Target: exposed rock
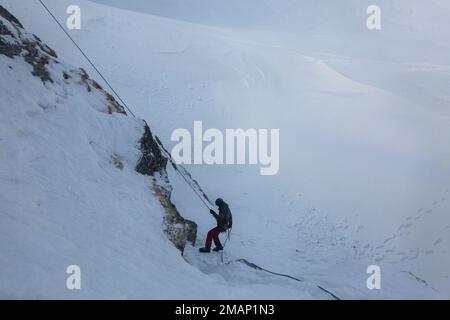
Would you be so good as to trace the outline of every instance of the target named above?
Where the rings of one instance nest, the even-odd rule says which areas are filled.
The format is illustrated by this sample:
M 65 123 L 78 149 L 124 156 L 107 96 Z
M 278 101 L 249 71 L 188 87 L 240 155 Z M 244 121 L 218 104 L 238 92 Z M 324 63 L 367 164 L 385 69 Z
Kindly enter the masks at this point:
M 106 98 L 109 103 L 107 109 L 107 111 L 109 114 L 114 113 L 121 113 L 126 115 L 126 113 L 124 109 L 124 107 L 117 102 L 113 96 L 104 90 L 101 91 L 105 94 Z
M 15 16 L 14 16 L 7 10 L 2 6 L 0 4 L 0 16 L 1 16 L 12 23 L 16 24 L 18 26 L 23 29 L 23 26 Z
M 58 58 L 56 52 L 51 48 L 42 42 L 40 38 L 35 35 L 33 35 L 34 39 L 36 40 L 36 44 L 38 45 L 40 49 L 52 57 L 56 59 Z
M 111 157 L 112 162 L 115 166 L 117 168 L 121 170 L 123 170 L 124 166 L 122 157 L 114 153 Z
M 47 54 L 43 54 L 39 51 L 40 47 L 36 42 L 23 41 L 23 48 L 28 52 L 25 56 L 25 61 L 32 65 L 33 69 L 32 74 L 40 78 L 44 83 L 47 81 L 53 82 L 49 72 L 46 67 L 50 60 L 50 58 Z
M 161 204 L 165 209 L 166 214 L 163 221 L 165 227 L 164 231 L 170 240 L 179 250 L 183 252 L 187 241 L 194 245 L 196 240 L 197 230 L 197 224 L 194 222 L 183 218 L 180 214 L 175 205 L 170 201 L 171 192 L 171 188 L 165 171 L 161 171 L 154 174 L 153 181 L 153 189 L 155 194 L 159 199 Z
M 13 44 L 5 41 L 0 37 L 0 54 L 2 54 L 10 58 L 12 58 L 18 55 L 22 52 L 22 47 L 18 45 Z
M 0 21 L 0 35 L 7 35 L 13 37 L 14 37 L 13 33 L 4 25 L 2 21 Z
M 119 104 L 113 96 L 104 89 L 99 83 L 94 80 L 90 78 L 86 71 L 82 68 L 79 69 L 80 83 L 84 85 L 89 93 L 93 88 L 102 93 L 105 97 L 108 102 L 107 107 L 105 111 L 110 114 L 113 113 L 121 113 L 127 115 L 127 114 L 123 106 Z M 63 75 L 66 80 L 71 77 L 68 75 Z
M 71 77 L 67 72 L 63 71 L 63 76 L 64 80 L 68 80 L 72 78 Z
M 24 53 L 24 58 L 26 62 L 33 66 L 32 74 L 40 78 L 45 83 L 46 81 L 53 82 L 49 72 L 47 66 L 51 60 L 57 63 L 56 59 L 57 57 L 55 51 L 44 44 L 42 42 L 37 36 L 28 36 L 24 30 L 22 24 L 8 11 L 4 7 L 0 6 L 0 16 L 8 21 L 17 31 L 19 38 L 18 40 L 14 33 L 0 20 L 0 54 L 6 55 L 7 57 L 12 58 L 21 54 Z M 4 38 L 6 36 L 12 37 L 13 41 L 10 41 Z
M 187 241 L 191 242 L 194 246 L 196 240 L 197 226 L 194 222 L 183 218 L 175 206 L 171 201 L 171 193 L 172 189 L 168 180 L 166 171 L 167 159 L 162 154 L 147 124 L 145 124 L 145 130 L 140 142 L 141 157 L 136 167 L 136 171 L 145 175 L 153 176 L 153 189 L 155 194 L 159 199 L 161 204 L 165 209 L 166 213 L 164 219 L 165 232 L 174 245 L 180 250 L 183 251 Z
M 140 142 L 141 157 L 136 167 L 136 171 L 144 175 L 152 176 L 156 171 L 160 171 L 165 170 L 167 164 L 167 160 L 162 154 L 160 149 L 158 145 L 154 139 L 149 126 L 145 122 L 145 130 Z

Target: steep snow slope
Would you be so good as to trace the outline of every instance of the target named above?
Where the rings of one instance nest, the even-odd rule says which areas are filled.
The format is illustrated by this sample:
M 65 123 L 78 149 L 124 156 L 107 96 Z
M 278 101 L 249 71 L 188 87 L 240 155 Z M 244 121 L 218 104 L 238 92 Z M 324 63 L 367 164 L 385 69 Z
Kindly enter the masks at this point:
M 83 9 L 83 28 L 71 33 L 119 90 L 137 114 L 151 122 L 154 130 L 166 145 L 170 145 L 170 134 L 176 127 L 191 128 L 194 120 L 204 120 L 204 126 L 222 128 L 281 128 L 281 164 L 279 176 L 261 178 L 255 166 L 194 166 L 189 168 L 212 196 L 221 195 L 230 202 L 236 221 L 233 239 L 227 246 L 226 259 L 246 258 L 270 269 L 324 284 L 341 297 L 430 297 L 434 294 L 407 272 L 412 272 L 445 291 L 448 286 L 448 203 L 446 194 L 450 159 L 445 137 L 449 137 L 447 104 L 449 100 L 448 45 L 431 31 L 448 23 L 434 14 L 449 7 L 443 2 L 434 1 L 428 12 L 418 1 L 406 8 L 395 3 L 384 11 L 389 19 L 384 27 L 388 32 L 371 33 L 365 29 L 365 9 L 362 1 L 349 1 L 342 5 L 332 1 L 308 2 L 266 1 L 270 6 L 289 11 L 292 19 L 283 19 L 275 9 L 259 13 L 275 12 L 270 26 L 262 26 L 251 12 L 230 4 L 235 14 L 232 20 L 216 15 L 221 22 L 211 18 L 207 11 L 186 9 L 179 15 L 180 2 L 151 2 L 145 10 L 135 7 L 133 0 L 128 8 L 165 16 L 135 13 L 77 0 Z M 37 4 L 3 0 L 25 18 L 29 26 L 73 63 L 83 65 L 83 60 Z M 171 179 L 175 187 L 175 202 L 185 216 L 198 222 L 201 239 L 213 222 L 187 187 L 172 172 Z M 370 264 L 382 265 L 384 290 L 374 293 L 365 288 L 366 268 Z M 46 1 L 62 22 L 66 18 L 65 9 L 70 1 Z M 196 263 L 202 271 L 227 275 L 212 257 L 208 264 Z M 221 8 L 211 4 L 207 9 L 221 13 Z M 296 13 L 302 11 L 302 20 Z
M 88 90 L 80 72 L 52 58 L 48 66 L 49 80 L 44 82 L 37 76 L 32 75 L 33 68 L 22 56 L 8 57 L 2 54 L 0 58 L 1 78 L 1 126 L 2 164 L 0 169 L 1 185 L 1 277 L 0 296 L 4 298 L 39 298 L 108 297 L 112 298 L 141 297 L 162 297 L 147 288 L 164 287 L 177 296 L 176 287 L 192 287 L 189 279 L 178 281 L 172 268 L 179 268 L 182 260 L 161 231 L 163 211 L 157 198 L 152 195 L 150 179 L 133 171 L 140 153 L 138 142 L 144 131 L 143 121 L 116 113 L 107 114 L 108 100 L 95 88 Z M 80 265 L 83 275 L 81 296 L 65 289 L 66 268 L 73 264 Z M 11 31 L 11 36 L 1 37 L 12 45 L 17 44 L 19 36 L 24 43 L 34 41 L 33 37 L 17 29 L 1 16 L 1 24 Z M 197 271 L 187 267 L 185 271 L 193 278 L 200 276 Z M 122 169 L 116 167 L 114 159 L 121 163 Z

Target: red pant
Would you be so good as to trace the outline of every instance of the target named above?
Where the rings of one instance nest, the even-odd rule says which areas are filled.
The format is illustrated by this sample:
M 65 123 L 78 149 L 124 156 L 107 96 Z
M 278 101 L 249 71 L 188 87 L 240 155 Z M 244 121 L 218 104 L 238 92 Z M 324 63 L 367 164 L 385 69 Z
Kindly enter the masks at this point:
M 206 248 L 210 248 L 213 240 L 214 240 L 215 245 L 220 247 L 221 245 L 219 238 L 220 231 L 219 227 L 215 227 L 208 232 L 205 245 Z

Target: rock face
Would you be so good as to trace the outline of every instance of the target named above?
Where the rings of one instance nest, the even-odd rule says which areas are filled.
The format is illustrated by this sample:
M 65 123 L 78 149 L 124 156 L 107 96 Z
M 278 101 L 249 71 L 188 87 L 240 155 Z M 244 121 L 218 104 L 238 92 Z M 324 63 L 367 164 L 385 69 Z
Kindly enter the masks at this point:
M 168 179 L 166 169 L 168 159 L 162 155 L 161 151 L 152 134 L 149 126 L 145 122 L 145 130 L 140 142 L 141 157 L 136 167 L 136 171 L 142 174 L 152 176 L 153 178 L 153 188 L 155 195 L 159 198 L 161 205 L 165 208 L 166 214 L 164 218 L 165 233 L 175 246 L 183 252 L 185 246 L 187 241 L 191 242 L 194 246 L 196 240 L 197 226 L 194 222 L 183 218 L 175 206 L 170 200 L 172 188 Z
M 0 7 L 0 16 L 4 17 L 4 18 L 12 23 L 16 24 L 19 27 L 23 29 L 23 25 L 20 23 L 18 19 L 13 16 L 10 12 L 1 6 Z
M 141 158 L 136 166 L 135 170 L 142 174 L 151 176 L 157 171 L 165 170 L 167 163 L 167 159 L 163 156 L 159 147 L 155 140 L 147 123 L 144 122 L 144 133 L 140 141 Z
M 172 189 L 165 171 L 160 171 L 153 176 L 153 189 L 155 194 L 160 200 L 161 205 L 165 208 L 166 214 L 164 218 L 165 232 L 168 237 L 177 248 L 183 252 L 187 241 L 194 245 L 195 245 L 197 230 L 197 224 L 194 222 L 183 218 L 175 206 L 170 199 Z
M 86 87 L 87 91 L 90 92 L 94 89 L 103 95 L 108 103 L 107 107 L 104 111 L 110 114 L 115 112 L 116 113 L 121 113 L 127 115 L 127 114 L 123 106 L 119 104 L 111 94 L 104 90 L 102 86 L 94 80 L 92 80 L 84 69 L 80 68 L 75 74 L 80 78 L 79 82 Z M 71 78 L 70 74 L 64 72 L 64 78 L 69 79 Z
M 32 74 L 40 78 L 45 83 L 46 81 L 53 82 L 47 67 L 50 61 L 57 63 L 57 56 L 54 50 L 53 50 L 43 43 L 38 37 L 25 34 L 22 24 L 10 13 L 0 5 L 0 16 L 6 20 L 0 20 L 0 35 L 3 35 L 0 39 L 0 53 L 12 58 L 19 55 L 23 55 L 26 62 L 33 66 Z
M 19 56 L 23 57 L 24 61 L 32 66 L 32 75 L 40 78 L 43 83 L 53 83 L 62 81 L 66 84 L 81 85 L 86 89 L 88 94 L 94 94 L 101 97 L 99 105 L 94 107 L 104 113 L 120 113 L 127 115 L 123 106 L 118 103 L 112 95 L 103 89 L 101 85 L 91 78 L 84 69 L 66 70 L 55 72 L 62 68 L 52 68 L 52 65 L 59 65 L 58 57 L 55 51 L 42 42 L 37 36 L 27 33 L 18 19 L 0 5 L 0 55 L 4 55 L 12 59 Z M 165 208 L 166 214 L 163 220 L 164 231 L 177 248 L 183 251 L 187 241 L 195 244 L 197 226 L 194 222 L 184 219 L 170 200 L 172 188 L 169 182 L 166 171 L 167 159 L 161 152 L 160 148 L 155 140 L 147 123 L 143 121 L 144 132 L 139 142 L 139 148 L 142 154 L 134 169 L 141 174 L 151 176 L 155 195 L 159 198 L 161 205 Z M 112 155 L 111 159 L 117 168 L 122 169 L 123 165 L 118 155 Z

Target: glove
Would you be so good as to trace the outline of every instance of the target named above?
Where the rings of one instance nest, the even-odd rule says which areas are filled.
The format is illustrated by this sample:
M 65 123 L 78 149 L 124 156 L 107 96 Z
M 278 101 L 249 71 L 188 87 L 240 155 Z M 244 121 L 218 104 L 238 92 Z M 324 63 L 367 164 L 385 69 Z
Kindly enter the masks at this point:
M 212 215 L 216 214 L 215 211 L 214 212 L 211 208 L 210 211 L 210 212 Z

